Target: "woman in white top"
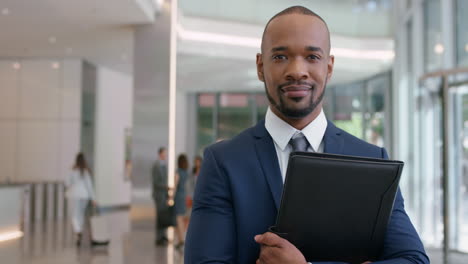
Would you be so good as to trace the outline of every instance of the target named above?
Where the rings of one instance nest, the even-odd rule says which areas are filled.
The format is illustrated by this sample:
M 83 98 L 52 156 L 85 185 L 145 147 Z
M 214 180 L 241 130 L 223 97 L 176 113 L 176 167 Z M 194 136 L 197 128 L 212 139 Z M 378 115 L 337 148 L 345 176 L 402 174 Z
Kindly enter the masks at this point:
M 65 182 L 66 191 L 66 195 L 71 206 L 71 217 L 73 230 L 77 235 L 77 246 L 80 246 L 81 242 L 83 228 L 85 221 L 86 208 L 91 200 L 92 206 L 96 206 L 94 190 L 90 174 L 90 170 L 88 167 L 83 153 L 78 153 L 76 157 L 75 163 L 68 177 Z

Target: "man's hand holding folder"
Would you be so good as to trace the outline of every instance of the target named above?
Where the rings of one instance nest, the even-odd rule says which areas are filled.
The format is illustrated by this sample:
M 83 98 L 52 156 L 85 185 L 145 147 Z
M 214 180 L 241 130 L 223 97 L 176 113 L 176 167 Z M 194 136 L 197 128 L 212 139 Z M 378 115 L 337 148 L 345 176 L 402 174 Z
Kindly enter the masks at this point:
M 287 240 L 282 238 L 275 234 L 270 232 L 263 233 L 265 234 L 255 236 L 255 241 L 261 245 L 261 250 L 259 258 L 256 263 L 259 264 L 263 264 L 267 263 L 269 264 L 280 263 L 303 264 L 307 263 L 307 262 L 301 252 L 292 244 Z
M 303 264 L 307 262 L 301 252 L 292 244 L 287 240 L 275 234 L 270 232 L 263 233 L 265 234 L 255 236 L 255 241 L 261 245 L 260 255 L 256 263 L 259 264 L 273 264 L 277 263 L 282 264 L 286 263 L 291 264 Z M 373 262 L 367 261 L 361 264 L 368 264 Z
M 270 232 L 263 233 L 265 234 L 255 236 L 255 241 L 261 245 L 261 252 L 256 264 L 276 264 L 274 263 L 283 264 L 303 264 L 307 263 L 307 262 L 301 252 L 292 244 L 287 240 L 282 238 L 275 234 Z M 373 262 L 367 261 L 362 264 L 368 264 Z

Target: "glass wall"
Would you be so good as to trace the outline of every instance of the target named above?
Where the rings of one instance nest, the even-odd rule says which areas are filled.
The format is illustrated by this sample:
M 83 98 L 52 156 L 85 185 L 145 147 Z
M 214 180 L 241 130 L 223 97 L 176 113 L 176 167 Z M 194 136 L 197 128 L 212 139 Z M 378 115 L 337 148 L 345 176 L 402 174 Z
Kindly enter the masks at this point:
M 222 93 L 219 97 L 219 110 L 217 127 L 218 135 L 217 139 L 219 140 L 232 138 L 233 137 L 246 128 L 251 126 L 253 123 L 253 119 L 252 108 L 250 104 L 249 95 L 247 94 L 236 94 Z
M 202 93 L 197 95 L 198 99 L 197 114 L 198 129 L 196 153 L 202 155 L 205 147 L 220 140 L 231 138 L 238 134 L 245 129 L 254 125 L 259 120 L 264 118 L 268 104 L 267 100 L 263 93 Z
M 456 31 L 457 53 L 457 60 L 459 66 L 468 66 L 468 20 L 467 12 L 468 8 L 468 1 L 464 0 L 456 0 Z
M 391 84 L 391 72 L 380 74 L 368 80 L 345 85 L 340 85 L 328 87 L 324 101 L 324 110 L 327 118 L 333 121 L 337 126 L 358 137 L 378 146 L 389 146 L 389 139 L 385 131 L 390 125 L 388 106 L 386 102 Z M 198 94 L 197 118 L 198 122 L 197 148 L 196 152 L 201 155 L 205 147 L 219 140 L 232 138 L 243 130 L 256 124 L 259 120 L 264 119 L 268 106 L 268 100 L 263 92 L 259 93 L 204 93 Z
M 389 112 L 386 108 L 386 102 L 391 85 L 391 73 L 384 73 L 376 76 L 365 81 L 357 82 L 352 84 L 338 85 L 333 87 L 327 88 L 327 95 L 324 104 L 324 108 L 328 118 L 334 121 L 335 125 L 361 139 L 378 146 L 389 146 L 388 141 L 390 140 L 385 133 L 385 128 L 390 126 Z
M 445 50 L 442 39 L 441 18 L 441 5 L 440 0 L 425 0 L 424 3 L 424 9 L 425 17 L 424 21 L 425 31 L 425 42 L 425 56 L 426 60 L 425 65 L 428 72 L 440 69 L 442 68 L 443 58 L 443 54 Z
M 198 96 L 197 119 L 197 140 L 198 148 L 202 149 L 210 144 L 215 141 L 217 137 L 215 133 L 216 133 L 215 124 L 216 126 L 217 122 L 215 118 L 218 115 L 214 112 L 217 108 L 217 94 L 201 94 Z
M 413 134 L 412 140 L 417 148 L 414 148 L 414 155 L 420 157 L 414 162 L 414 167 L 418 168 L 412 176 L 412 185 L 407 186 L 413 195 L 407 198 L 411 198 L 413 204 L 412 213 L 416 215 L 415 220 L 421 236 L 426 245 L 430 247 L 441 247 L 443 240 L 443 194 L 442 190 L 443 178 L 443 156 L 442 105 L 440 95 L 440 91 L 442 84 L 439 78 L 430 78 L 423 83 L 420 92 L 415 101 L 417 112 L 417 118 L 414 126 L 425 133 Z
M 468 253 L 468 164 L 468 140 L 465 139 L 468 132 L 468 78 L 459 75 L 468 64 L 468 18 L 465 11 L 468 7 L 468 1 L 462 0 L 443 1 L 439 0 L 412 1 L 412 8 L 407 10 L 407 0 L 397 0 L 395 16 L 397 28 L 395 71 L 395 84 L 392 90 L 392 97 L 396 99 L 393 108 L 396 126 L 394 130 L 396 158 L 405 161 L 405 174 L 402 178 L 401 187 L 405 197 L 407 211 L 427 248 L 446 249 L 449 255 L 454 251 Z M 443 89 L 449 89 L 449 98 L 443 101 Z

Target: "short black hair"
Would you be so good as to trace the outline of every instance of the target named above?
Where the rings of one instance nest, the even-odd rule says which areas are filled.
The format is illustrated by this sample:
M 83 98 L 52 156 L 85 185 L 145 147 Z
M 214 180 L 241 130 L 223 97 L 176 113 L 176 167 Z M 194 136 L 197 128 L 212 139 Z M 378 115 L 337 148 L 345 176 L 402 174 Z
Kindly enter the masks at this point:
M 262 53 L 263 51 L 263 45 L 265 34 L 269 25 L 271 21 L 280 16 L 291 14 L 299 14 L 308 15 L 316 17 L 322 21 L 325 25 L 328 32 L 329 32 L 328 26 L 324 19 L 321 16 L 307 8 L 302 6 L 292 6 L 288 8 L 287 8 L 273 16 L 267 23 L 264 29 L 262 36 Z M 331 45 L 330 42 L 330 32 L 329 35 L 329 45 Z
M 158 150 L 158 154 L 160 154 L 166 150 L 166 148 L 164 147 L 160 147 Z

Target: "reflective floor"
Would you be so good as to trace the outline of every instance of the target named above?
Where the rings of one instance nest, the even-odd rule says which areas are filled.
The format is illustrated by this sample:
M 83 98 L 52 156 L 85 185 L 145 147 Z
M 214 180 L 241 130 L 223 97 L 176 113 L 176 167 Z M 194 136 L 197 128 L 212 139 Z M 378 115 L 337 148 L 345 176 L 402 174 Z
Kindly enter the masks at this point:
M 20 239 L 0 243 L 0 263 L 11 264 L 127 264 L 137 263 L 141 264 L 152 263 L 183 264 L 183 252 L 174 249 L 173 244 L 166 247 L 155 247 L 154 242 L 154 226 L 153 221 L 154 217 L 152 208 L 134 208 L 130 211 L 121 211 L 105 214 L 109 227 L 111 242 L 109 246 L 91 248 L 88 241 L 79 248 L 76 247 L 70 224 L 66 221 L 50 221 L 40 224 L 29 225 L 25 230 L 25 236 Z M 468 264 L 468 255 L 453 253 L 450 257 L 450 264 Z M 428 249 L 432 264 L 442 264 L 442 255 L 440 250 L 434 250 Z
M 32 225 L 26 228 L 24 238 L 0 243 L 0 263 L 11 264 L 105 264 L 110 263 L 114 264 L 135 263 L 159 263 L 178 264 L 183 263 L 183 252 L 175 250 L 173 246 L 159 247 L 154 246 L 154 230 L 153 217 L 145 217 L 145 213 L 136 213 L 132 209 L 132 214 L 127 211 L 122 211 L 105 214 L 109 227 L 111 242 L 109 246 L 91 247 L 87 241 L 78 249 L 75 244 L 75 240 L 69 221 L 50 221 L 46 223 Z

